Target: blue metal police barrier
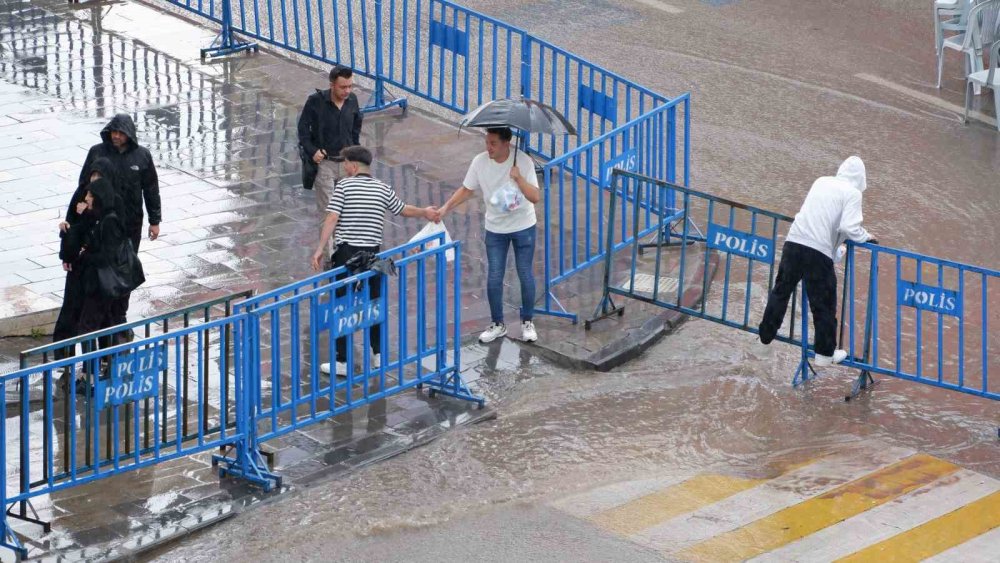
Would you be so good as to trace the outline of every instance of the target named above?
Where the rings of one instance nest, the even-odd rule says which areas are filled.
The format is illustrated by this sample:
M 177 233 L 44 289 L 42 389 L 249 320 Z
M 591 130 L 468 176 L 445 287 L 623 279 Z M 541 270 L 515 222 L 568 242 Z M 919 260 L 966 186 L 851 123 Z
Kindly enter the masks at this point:
M 375 81 L 373 98 L 366 111 L 405 104 L 405 99 L 386 100 L 385 86 L 394 86 L 461 115 L 494 98 L 524 96 L 549 104 L 566 116 L 579 132 L 574 136 L 527 135 L 519 142 L 526 151 L 549 162 L 545 176 L 546 210 L 544 218 L 546 266 L 544 299 L 537 312 L 576 319 L 576 314 L 566 311 L 552 293 L 552 286 L 598 262 L 603 255 L 603 216 L 590 212 L 605 201 L 598 187 L 609 170 L 618 166 L 676 183 L 681 165 L 683 184 L 688 186 L 690 150 L 690 99 L 687 94 L 672 100 L 511 25 L 445 0 L 256 0 L 236 0 L 223 20 L 222 38 L 231 37 L 234 32 L 316 60 L 350 65 L 356 72 Z M 567 238 L 563 222 L 571 206 L 574 236 Z M 166 0 L 202 14 L 190 0 Z
M 54 358 L 57 351 L 69 348 L 75 352 L 78 345 L 83 352 L 97 350 L 102 341 L 119 342 L 133 339 L 137 333 L 144 338 L 167 333 L 173 328 L 185 328 L 231 316 L 233 302 L 253 296 L 252 289 L 217 298 L 148 318 L 112 327 L 58 342 L 38 346 L 21 352 L 19 360 L 21 370 L 33 364 L 45 364 Z M 222 339 L 218 341 L 202 340 L 200 348 L 192 346 L 190 331 L 182 337 L 182 353 L 183 379 L 186 390 L 190 373 L 199 353 L 205 365 L 211 355 L 210 346 L 220 346 L 219 353 L 228 357 L 233 349 L 233 335 L 228 326 L 222 333 Z M 21 482 L 21 493 L 27 493 L 30 488 L 47 480 L 50 462 L 62 472 L 69 472 L 68 450 L 63 451 L 62 459 L 52 462 L 46 457 L 52 454 L 51 450 L 42 449 L 42 472 L 38 477 L 38 482 Z M 154 412 L 146 401 L 143 408 L 134 413 L 131 409 L 125 410 L 123 424 L 130 427 L 133 414 L 140 417 L 144 428 L 149 428 Z M 47 524 L 29 516 L 28 501 L 21 501 L 19 510 L 9 512 L 9 516 L 47 526 Z M 91 440 L 111 442 L 113 437 L 107 431 L 104 436 L 85 432 L 85 441 L 81 446 L 86 453 L 92 450 Z M 40 371 L 33 376 L 17 382 L 29 384 L 29 395 L 44 385 L 44 376 Z M 69 403 L 63 401 L 61 417 L 64 433 L 68 433 L 71 419 L 66 415 Z M 20 461 L 22 475 L 27 473 L 29 451 L 22 449 Z M 188 416 L 182 416 L 182 432 L 186 439 L 192 436 Z M 19 417 L 20 431 L 25 433 L 32 421 L 29 417 Z M 54 416 L 48 410 L 51 405 L 42 400 L 40 417 Z M 229 387 L 233 370 L 224 370 L 222 385 Z M 125 434 L 124 447 L 129 450 L 132 446 L 131 435 Z M 143 443 L 146 448 L 150 446 L 151 435 L 147 432 Z M 230 426 L 235 425 L 235 419 L 230 419 Z M 186 405 L 185 415 L 191 410 Z M 97 447 L 110 447 L 105 444 Z
M 536 311 L 576 320 L 576 313 L 567 312 L 552 292 L 552 286 L 608 257 L 607 249 L 617 250 L 679 220 L 684 212 L 677 208 L 674 190 L 642 189 L 622 192 L 622 184 L 612 183 L 612 172 L 622 170 L 675 182 L 680 163 L 685 186 L 689 180 L 689 139 L 685 133 L 681 155 L 676 152 L 677 112 L 681 110 L 686 132 L 690 116 L 690 97 L 685 94 L 594 140 L 546 163 L 542 168 L 545 231 L 544 250 L 544 299 Z M 620 207 L 620 229 L 609 228 L 605 232 L 604 219 L 609 208 Z M 629 205 L 638 213 L 629 229 L 630 215 Z
M 613 172 L 606 247 L 613 249 L 605 258 L 604 295 L 588 324 L 616 313 L 621 315 L 624 307 L 614 304 L 614 296 L 638 300 L 755 334 L 761 310 L 772 287 L 783 241 L 792 218 L 616 168 Z M 1000 372 L 1000 354 L 996 353 L 1000 320 L 1000 275 L 998 271 L 881 246 L 848 242 L 842 290 L 839 345 L 849 353 L 842 365 L 862 370 L 847 399 L 874 384 L 871 374 L 878 373 L 989 398 L 1000 399 L 1000 383 L 990 380 L 990 373 Z M 815 355 L 809 333 L 808 296 L 798 289 L 791 299 L 791 316 L 775 339 L 801 347 L 801 359 L 793 379 L 794 386 L 816 375 L 808 360 Z M 724 257 L 721 294 L 708 299 L 712 254 Z M 668 197 L 653 198 L 654 192 L 672 190 L 679 201 L 680 217 L 665 210 Z M 686 298 L 692 271 L 701 299 L 697 302 Z M 667 263 L 678 271 L 676 279 L 660 275 Z M 649 214 L 648 204 L 657 200 L 665 209 Z M 620 226 L 628 235 L 624 244 L 614 237 Z M 642 248 L 656 248 L 652 258 L 643 258 Z M 615 256 L 618 250 L 628 250 L 627 257 Z M 655 241 L 643 242 L 644 235 Z
M 882 246 L 849 243 L 841 315 L 841 346 L 847 350 L 850 358 L 845 364 L 862 370 L 852 394 L 873 384 L 871 373 L 882 374 L 993 399 L 1000 400 L 1000 381 L 989 376 L 1000 371 L 1000 271 L 992 270 Z
M 215 461 L 236 469 L 239 474 L 266 488 L 270 485 L 267 473 L 250 458 L 246 439 L 249 426 L 249 399 L 241 367 L 239 347 L 226 354 L 218 344 L 231 330 L 240 340 L 246 316 L 239 315 L 22 370 L 0 376 L 0 419 L 8 422 L 0 427 L 0 462 L 6 469 L 0 476 L 0 501 L 3 507 L 115 475 L 208 450 L 230 447 L 228 456 L 216 456 Z M 27 556 L 23 544 L 8 525 L 5 513 L 0 521 L 0 544 Z M 30 410 L 29 379 L 42 377 L 44 408 L 40 417 Z M 79 378 L 91 391 L 78 396 L 72 383 Z M 190 359 L 185 355 L 188 339 L 193 341 L 198 353 Z M 9 395 L 18 396 L 17 406 L 9 409 Z M 18 466 L 7 461 L 19 458 L 27 461 Z M 62 418 L 79 422 L 64 425 Z M 27 425 L 13 419 L 30 419 Z M 95 439 L 104 432 L 108 439 Z
M 395 259 L 396 277 L 368 270 L 258 307 L 249 312 L 247 337 L 249 386 L 252 394 L 253 428 L 251 432 L 254 450 L 264 441 L 415 387 L 429 386 L 431 395 L 438 393 L 484 404 L 484 400 L 470 392 L 460 377 L 460 243 L 454 242 Z M 328 363 L 335 372 L 336 338 L 344 338 L 346 373 L 342 379 L 321 370 L 321 364 Z M 448 273 L 447 255 L 454 252 L 454 263 Z
M 386 82 L 458 113 L 465 113 L 492 99 L 526 97 L 549 104 L 566 116 L 577 129 L 579 135 L 572 137 L 530 136 L 525 142 L 530 151 L 546 159 L 565 153 L 633 120 L 659 105 L 668 102 L 667 98 L 509 24 L 446 0 L 379 0 L 374 3 L 384 27 L 379 47 L 385 62 L 381 75 Z
M 236 314 L 252 311 L 264 306 L 299 295 L 306 291 L 318 288 L 325 284 L 335 280 L 346 273 L 346 268 L 342 266 L 319 273 L 302 280 L 262 293 L 235 304 L 232 311 Z M 376 257 L 397 260 L 404 257 L 409 253 L 422 251 L 445 243 L 445 233 L 439 233 L 410 243 L 404 244 L 379 252 Z
M 773 286 L 781 245 L 792 220 L 786 216 L 616 168 L 613 172 L 606 246 L 613 250 L 605 255 L 604 295 L 588 325 L 595 320 L 621 313 L 622 307 L 615 305 L 613 295 L 628 297 L 753 333 L 757 333 L 754 305 L 764 301 Z M 803 337 L 796 335 L 798 297 L 792 296 L 791 320 L 775 339 L 800 346 Z M 717 255 L 723 273 L 721 299 L 708 300 L 713 255 Z M 615 262 L 614 252 L 622 249 L 630 251 L 624 262 Z M 677 278 L 666 277 L 661 274 L 669 264 L 675 266 Z M 685 297 L 690 289 L 705 297 L 694 303 Z M 655 201 L 662 207 L 653 214 L 648 208 L 647 201 Z M 642 258 L 645 247 L 655 249 L 651 260 Z M 670 201 L 677 202 L 676 213 L 667 209 Z M 653 237 L 651 242 L 642 241 L 646 235 Z M 626 243 L 615 243 L 618 236 Z

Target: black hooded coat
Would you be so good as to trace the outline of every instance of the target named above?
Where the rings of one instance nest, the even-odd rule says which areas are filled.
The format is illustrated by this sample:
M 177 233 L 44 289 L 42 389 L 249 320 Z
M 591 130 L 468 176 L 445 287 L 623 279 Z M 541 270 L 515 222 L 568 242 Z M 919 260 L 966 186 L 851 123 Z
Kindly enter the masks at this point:
M 117 324 L 116 303 L 100 296 L 96 268 L 109 263 L 118 247 L 126 237 L 124 226 L 118 215 L 118 197 L 110 180 L 105 177 L 88 184 L 79 196 L 75 194 L 70 216 L 66 217 L 71 226 L 65 232 L 61 232 L 60 259 L 72 268 L 67 274 L 62 307 L 54 329 L 53 340 L 55 342 Z M 76 214 L 75 203 L 83 201 L 88 190 L 93 196 L 95 210 L 85 210 L 82 214 Z M 72 354 L 72 348 L 55 352 L 58 359 Z
M 102 143 L 93 146 L 89 151 L 82 169 L 78 184 L 78 192 L 82 189 L 85 194 L 91 173 L 97 160 L 102 157 L 107 158 L 111 165 L 111 173 L 106 176 L 110 180 L 121 200 L 119 214 L 126 231 L 136 244 L 143 222 L 143 201 L 149 214 L 149 225 L 158 225 L 161 221 L 161 203 L 156 169 L 150 152 L 138 144 L 135 125 L 131 117 L 122 113 L 114 116 L 101 132 Z M 111 131 L 120 131 L 128 137 L 125 149 L 121 152 L 112 144 Z

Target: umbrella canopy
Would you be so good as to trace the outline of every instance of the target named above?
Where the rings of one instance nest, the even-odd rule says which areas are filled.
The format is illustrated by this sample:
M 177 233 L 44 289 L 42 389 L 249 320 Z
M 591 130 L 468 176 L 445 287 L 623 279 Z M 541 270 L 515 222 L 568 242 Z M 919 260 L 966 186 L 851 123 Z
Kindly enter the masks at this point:
M 576 131 L 572 124 L 562 115 L 551 106 L 525 98 L 519 100 L 509 99 L 500 99 L 487 102 L 465 116 L 461 122 L 460 126 L 485 128 L 494 127 L 508 127 L 531 133 L 558 135 L 566 134 L 575 135 Z

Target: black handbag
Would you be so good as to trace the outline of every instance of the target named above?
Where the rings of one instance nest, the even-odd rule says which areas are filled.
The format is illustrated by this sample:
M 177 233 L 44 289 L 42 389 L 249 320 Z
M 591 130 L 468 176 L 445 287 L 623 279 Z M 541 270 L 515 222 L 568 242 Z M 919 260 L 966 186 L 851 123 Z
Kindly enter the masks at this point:
M 300 143 L 299 148 L 300 158 L 302 162 L 302 179 L 303 189 L 312 190 L 318 173 L 318 165 L 313 160 L 311 155 L 308 155 L 306 149 Z
M 98 287 L 101 295 L 107 298 L 116 299 L 125 296 L 145 282 L 144 270 L 130 239 L 125 238 L 113 255 L 111 263 L 97 268 Z

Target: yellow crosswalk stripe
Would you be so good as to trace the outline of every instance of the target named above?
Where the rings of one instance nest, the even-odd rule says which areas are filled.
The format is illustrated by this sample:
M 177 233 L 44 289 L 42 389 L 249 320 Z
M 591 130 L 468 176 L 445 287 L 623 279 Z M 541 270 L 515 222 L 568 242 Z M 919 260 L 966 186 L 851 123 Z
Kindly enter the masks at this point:
M 713 503 L 760 484 L 764 480 L 745 479 L 720 475 L 699 475 L 667 488 L 641 497 L 614 508 L 602 512 L 592 517 L 592 521 L 605 528 L 623 535 L 631 535 L 681 514 L 692 511 Z
M 958 466 L 926 454 L 916 454 L 837 488 L 734 530 L 697 544 L 677 554 L 680 558 L 695 561 L 740 561 L 760 555 L 892 500 L 935 480 L 958 470 Z
M 1000 492 L 996 492 L 949 513 L 843 558 L 838 562 L 895 561 L 919 561 L 961 544 L 980 535 L 1000 526 Z M 1000 558 L 1000 547 L 996 553 Z

